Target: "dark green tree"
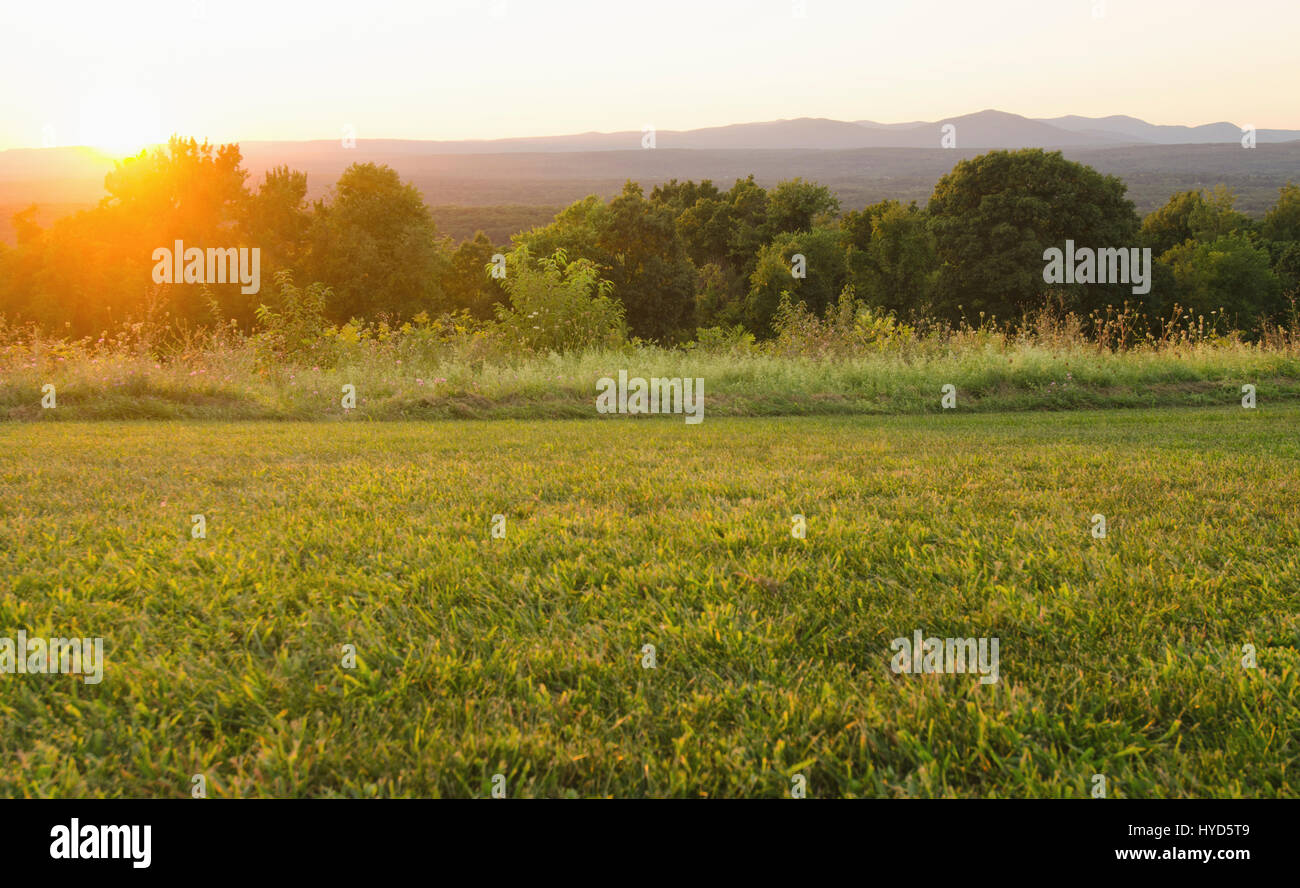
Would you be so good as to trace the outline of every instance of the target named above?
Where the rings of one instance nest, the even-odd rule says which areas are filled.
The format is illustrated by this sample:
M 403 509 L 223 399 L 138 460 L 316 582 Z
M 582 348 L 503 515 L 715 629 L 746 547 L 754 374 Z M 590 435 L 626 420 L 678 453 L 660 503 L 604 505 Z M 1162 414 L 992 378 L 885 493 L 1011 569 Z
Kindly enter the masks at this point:
M 466 310 L 474 317 L 485 320 L 493 318 L 496 314 L 494 306 L 507 303 L 507 294 L 501 283 L 502 279 L 493 277 L 487 268 L 491 264 L 493 255 L 505 255 L 506 250 L 495 247 L 484 232 L 478 231 L 473 239 L 462 242 L 455 250 L 445 271 L 442 286 L 447 305 L 452 310 Z
M 646 199 L 640 185 L 627 181 L 621 194 L 606 205 L 593 195 L 564 209 L 551 225 L 530 231 L 515 239 L 534 256 L 546 256 L 561 248 L 571 261 L 582 258 L 594 262 L 603 276 L 612 283 L 612 295 L 623 307 L 631 335 L 667 343 L 693 334 L 695 270 L 688 257 L 671 208 Z
M 900 314 L 913 313 L 922 314 L 928 311 L 930 297 L 938 272 L 938 263 L 935 242 L 926 214 L 914 204 L 906 205 L 894 200 L 886 200 L 857 212 L 846 213 L 840 223 L 846 247 L 849 277 L 858 298 L 867 304 Z
M 366 163 L 349 166 L 337 183 L 331 200 L 316 201 L 309 238 L 310 244 L 305 280 L 325 282 L 334 292 L 326 313 L 334 321 L 385 315 L 400 321 L 424 311 L 439 311 L 447 308 L 439 282 L 450 259 L 418 188 L 401 181 L 396 171 L 385 165 Z
M 1280 189 L 1278 202 L 1266 213 L 1260 226 L 1260 232 L 1264 238 L 1278 242 L 1300 242 L 1300 184 L 1289 182 Z
M 1133 203 L 1126 198 L 1123 181 L 1062 157 L 1061 153 L 1030 149 L 1017 151 L 995 151 L 961 162 L 937 183 L 928 207 L 941 266 L 934 302 L 937 314 L 951 318 L 983 314 L 1010 321 L 1038 305 L 1048 286 L 1043 280 L 1044 252 L 1049 247 L 1063 248 L 1069 238 L 1079 247 L 1136 247 L 1138 222 Z M 1087 311 L 1099 305 L 1130 298 L 1130 288 L 1084 284 L 1069 290 L 1070 308 Z
M 1188 240 L 1166 252 L 1160 261 L 1171 268 L 1176 285 L 1178 303 L 1207 318 L 1215 311 L 1222 312 L 1230 325 L 1246 330 L 1256 327 L 1261 319 L 1276 317 L 1282 310 L 1282 283 L 1272 269 L 1268 251 L 1255 243 L 1245 234 L 1237 232 L 1207 242 Z
M 821 315 L 835 301 L 847 281 L 848 275 L 839 231 L 831 228 L 820 228 L 809 231 L 781 234 L 759 252 L 754 272 L 750 275 L 750 287 L 743 317 L 746 327 L 760 337 L 771 336 L 771 324 L 784 292 L 789 292 L 794 303 L 802 302 L 811 313 Z M 803 277 L 795 277 L 797 266 L 802 266 Z

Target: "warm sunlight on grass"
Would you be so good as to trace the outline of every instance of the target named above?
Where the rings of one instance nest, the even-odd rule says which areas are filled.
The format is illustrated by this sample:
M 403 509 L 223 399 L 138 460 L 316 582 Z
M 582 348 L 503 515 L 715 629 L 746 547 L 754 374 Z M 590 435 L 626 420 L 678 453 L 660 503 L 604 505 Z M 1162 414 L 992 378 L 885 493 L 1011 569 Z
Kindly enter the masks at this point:
M 209 796 L 486 796 L 493 773 L 506 775 L 512 796 L 783 796 L 795 772 L 806 774 L 813 797 L 1088 797 L 1091 774 L 1108 774 L 1112 797 L 1295 796 L 1300 720 L 1295 590 L 1300 582 L 1300 485 L 1295 405 L 1274 408 L 948 416 L 707 419 L 684 446 L 680 422 L 238 423 L 0 424 L 0 625 L 106 637 L 103 683 L 9 676 L 0 697 L 0 796 L 187 796 L 194 773 L 207 774 Z M 969 676 L 892 673 L 890 640 L 916 631 L 1001 638 L 1001 679 L 987 686 Z M 1105 540 L 1089 535 L 1092 512 L 1114 519 Z M 807 514 L 807 539 L 791 538 L 791 512 Z M 207 538 L 191 538 L 192 514 L 207 514 Z M 342 644 L 357 646 L 356 670 L 340 665 Z M 508 516 L 507 536 L 490 537 L 491 516 Z M 1244 644 L 1257 646 L 1259 668 L 1242 668 Z M 656 669 L 641 666 L 642 645 L 658 648 Z

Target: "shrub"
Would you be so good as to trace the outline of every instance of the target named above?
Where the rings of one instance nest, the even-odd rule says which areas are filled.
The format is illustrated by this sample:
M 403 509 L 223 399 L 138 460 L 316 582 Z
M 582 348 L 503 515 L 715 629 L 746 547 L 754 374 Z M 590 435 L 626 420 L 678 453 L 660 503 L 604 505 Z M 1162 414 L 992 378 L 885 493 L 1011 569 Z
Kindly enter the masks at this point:
M 270 357 L 293 361 L 318 350 L 326 329 L 325 316 L 326 304 L 332 291 L 320 283 L 314 283 L 303 289 L 295 286 L 289 271 L 280 271 L 275 274 L 276 292 L 272 299 L 273 305 L 261 304 L 256 311 L 256 317 L 261 329 L 258 341 L 261 350 Z
M 900 351 L 917 342 L 916 329 L 898 321 L 892 312 L 882 313 L 856 299 L 852 286 L 843 289 L 837 302 L 821 318 L 810 311 L 803 302 L 795 302 L 788 292 L 783 293 L 773 323 L 777 336 L 772 348 L 776 353 L 789 356 L 830 357 L 857 354 L 873 351 Z
M 688 343 L 683 347 L 689 350 L 694 350 L 708 354 L 726 354 L 747 355 L 757 351 L 754 335 L 746 330 L 741 323 L 726 328 L 717 326 L 698 329 L 696 342 Z
M 498 307 L 499 329 L 510 343 L 531 352 L 570 352 L 592 347 L 615 347 L 625 342 L 627 333 L 622 305 L 611 297 L 612 285 L 599 277 L 597 265 L 586 259 L 569 261 L 565 252 L 559 248 L 550 256 L 534 262 L 526 248 L 517 248 L 507 256 L 507 275 L 502 283 L 510 298 L 510 308 Z

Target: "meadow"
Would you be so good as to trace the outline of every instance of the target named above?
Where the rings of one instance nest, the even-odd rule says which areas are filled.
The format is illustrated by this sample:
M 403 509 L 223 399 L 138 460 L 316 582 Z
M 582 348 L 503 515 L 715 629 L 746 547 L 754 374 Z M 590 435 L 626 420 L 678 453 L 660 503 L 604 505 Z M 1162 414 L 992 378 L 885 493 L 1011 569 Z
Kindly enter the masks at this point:
M 167 338 L 138 324 L 94 340 L 42 337 L 0 326 L 0 420 L 43 421 L 137 419 L 252 420 L 377 420 L 593 418 L 597 381 L 626 369 L 631 376 L 703 378 L 708 417 L 938 413 L 942 386 L 954 385 L 959 411 L 1002 412 L 1132 407 L 1229 406 L 1239 403 L 1246 383 L 1271 402 L 1300 401 L 1300 345 L 1289 328 L 1255 341 L 1189 325 L 1166 337 L 1116 345 L 1132 331 L 1109 331 L 1107 341 L 1088 340 L 1071 318 L 1014 333 L 992 327 L 920 332 L 887 318 L 862 315 L 839 326 L 805 316 L 779 339 L 761 343 L 713 329 L 686 346 L 669 348 L 640 343 L 557 351 L 530 351 L 503 344 L 490 328 L 352 326 L 325 330 L 312 326 L 312 347 L 290 354 L 270 349 L 267 337 L 209 330 Z M 355 386 L 355 409 L 343 410 L 341 393 L 344 385 Z M 54 385 L 56 410 L 42 408 L 44 386 Z
M 703 425 L 686 427 L 679 418 L 365 423 L 363 408 L 335 422 L 76 421 L 96 411 L 69 391 L 55 421 L 0 422 L 0 633 L 103 636 L 106 661 L 101 685 L 70 676 L 0 675 L 0 796 L 188 796 L 193 775 L 204 775 L 209 796 L 488 796 L 493 774 L 504 774 L 509 796 L 788 796 L 796 773 L 806 776 L 808 797 L 1089 796 L 1100 773 L 1109 797 L 1296 796 L 1300 731 L 1298 588 L 1300 584 L 1300 407 L 1261 394 L 1258 410 L 1239 406 L 1240 365 L 1211 377 L 1219 407 L 993 413 L 954 411 L 877 416 L 724 417 L 710 398 Z M 1000 679 L 893 673 L 891 639 L 925 635 L 1000 638 Z M 1034 386 L 1107 371 L 1101 358 L 1047 371 Z M 926 374 L 915 383 L 927 400 L 940 381 Z M 206 539 L 191 538 L 193 514 L 205 515 Z M 1095 513 L 1108 518 L 1104 539 L 1089 532 Z M 791 536 L 793 514 L 806 517 L 806 538 Z M 14 417 L 13 376 L 0 391 Z M 344 667 L 343 645 L 355 645 L 355 668 Z

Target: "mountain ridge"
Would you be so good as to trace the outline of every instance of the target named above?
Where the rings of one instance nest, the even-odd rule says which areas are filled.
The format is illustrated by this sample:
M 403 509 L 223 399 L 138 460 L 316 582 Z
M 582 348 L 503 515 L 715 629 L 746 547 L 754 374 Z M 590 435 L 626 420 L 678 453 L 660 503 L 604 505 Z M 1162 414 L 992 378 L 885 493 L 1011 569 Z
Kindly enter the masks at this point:
M 1242 127 L 1225 121 L 1194 126 L 1153 124 L 1124 114 L 1093 118 L 1070 114 L 1054 118 L 1031 118 L 994 109 L 937 120 L 888 124 L 869 120 L 840 121 L 831 118 L 803 117 L 723 125 L 685 130 L 657 130 L 654 134 L 654 148 L 697 150 L 839 150 L 861 148 L 940 148 L 945 126 L 952 125 L 957 147 L 987 149 L 1097 147 L 1155 144 L 1219 144 L 1240 142 Z M 479 154 L 621 150 L 642 150 L 645 131 L 628 130 L 561 135 L 459 140 L 363 140 L 372 146 L 404 146 L 419 154 L 416 145 L 429 153 Z M 1258 129 L 1257 142 L 1270 143 L 1300 140 L 1300 130 Z
M 685 130 L 657 130 L 654 134 L 654 148 L 673 150 L 841 150 L 875 148 L 950 148 L 944 141 L 946 126 L 959 149 L 1094 148 L 1154 145 L 1202 145 L 1240 143 L 1243 128 L 1226 120 L 1194 126 L 1153 124 L 1124 114 L 1093 118 L 1070 114 L 1051 118 L 1031 118 L 990 108 L 976 112 L 938 120 L 887 124 L 868 120 L 841 121 L 828 118 L 804 117 L 723 125 Z M 457 140 L 394 139 L 356 139 L 357 148 L 367 155 L 409 155 L 559 153 L 643 150 L 646 133 L 638 130 L 560 135 Z M 24 148 L 0 151 L 0 178 L 10 179 L 42 174 L 45 160 L 57 161 L 60 152 L 93 150 L 68 147 L 40 149 Z M 239 142 L 246 155 L 286 152 L 296 154 L 335 153 L 342 147 L 339 139 L 313 140 L 247 140 Z M 1300 140 L 1300 130 L 1257 129 L 1256 143 L 1268 144 Z

